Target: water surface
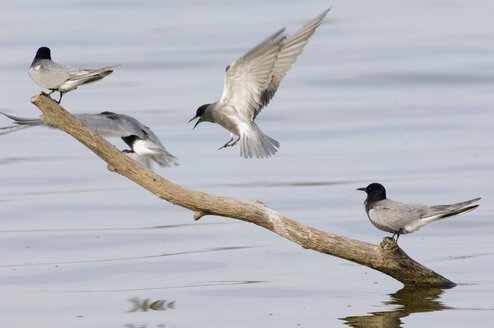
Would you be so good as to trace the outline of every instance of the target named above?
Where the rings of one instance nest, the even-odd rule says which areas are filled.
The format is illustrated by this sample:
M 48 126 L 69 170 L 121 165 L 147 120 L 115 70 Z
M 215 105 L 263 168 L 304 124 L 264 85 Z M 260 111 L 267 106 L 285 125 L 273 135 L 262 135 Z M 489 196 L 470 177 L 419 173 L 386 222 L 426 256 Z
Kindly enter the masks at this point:
M 62 105 L 71 112 L 99 112 L 106 110 L 132 115 L 151 127 L 171 152 L 179 157 L 181 165 L 170 169 L 155 168 L 157 173 L 178 184 L 206 192 L 248 200 L 257 199 L 288 216 L 310 226 L 376 244 L 387 234 L 372 227 L 363 210 L 364 195 L 354 189 L 378 180 L 387 186 L 389 197 L 399 201 L 444 203 L 482 197 L 479 210 L 430 225 L 417 232 L 400 238 L 400 246 L 413 258 L 459 284 L 450 290 L 409 290 L 394 280 L 368 268 L 302 248 L 260 227 L 224 218 L 206 217 L 194 223 L 191 212 L 162 201 L 124 178 L 108 171 L 104 162 L 67 135 L 51 129 L 36 128 L 0 137 L 0 276 L 2 325 L 10 327 L 299 327 L 370 326 L 376 322 L 384 327 L 421 327 L 439 324 L 450 327 L 464 327 L 467 323 L 485 327 L 492 322 L 494 289 L 493 193 L 494 169 L 493 91 L 494 5 L 486 1 L 434 2 L 310 1 L 186 1 L 31 1 L 2 3 L 0 70 L 1 110 L 17 116 L 36 117 L 40 112 L 28 100 L 41 90 L 28 78 L 27 69 L 38 46 L 51 46 L 54 60 L 68 65 L 90 67 L 122 63 L 111 76 L 97 84 L 85 86 L 65 95 Z M 223 128 L 204 123 L 193 130 L 187 123 L 200 105 L 217 100 L 222 91 L 225 66 L 283 25 L 291 32 L 329 6 L 333 8 L 287 76 L 273 101 L 256 119 L 264 132 L 282 143 L 278 155 L 266 160 L 243 160 L 236 149 L 217 150 L 230 136 Z M 124 143 L 114 138 L 111 142 L 123 149 Z M 8 120 L 0 117 L 0 126 L 8 125 Z

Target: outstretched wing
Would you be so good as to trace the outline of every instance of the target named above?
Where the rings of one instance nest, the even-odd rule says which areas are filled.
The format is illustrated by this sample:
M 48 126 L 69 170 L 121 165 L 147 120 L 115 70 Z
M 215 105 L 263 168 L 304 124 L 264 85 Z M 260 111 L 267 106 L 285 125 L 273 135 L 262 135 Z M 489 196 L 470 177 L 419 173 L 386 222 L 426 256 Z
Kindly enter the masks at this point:
M 275 94 L 283 78 L 297 58 L 302 52 L 310 37 L 321 23 L 329 9 L 310 21 L 288 38 L 282 36 L 283 28 L 262 42 L 243 56 L 227 67 L 223 93 L 219 102 L 235 108 L 240 116 L 249 121 L 253 121 L 262 108 L 266 106 Z
M 261 93 L 259 105 L 253 113 L 252 121 L 254 120 L 258 113 L 270 102 L 277 90 L 283 78 L 290 69 L 292 65 L 296 60 L 298 56 L 302 53 L 304 48 L 309 41 L 309 39 L 320 25 L 322 21 L 330 9 L 328 9 L 310 21 L 293 34 L 283 41 L 272 71 Z
M 223 93 L 218 103 L 232 106 L 237 110 L 239 115 L 246 120 L 251 120 L 254 112 L 259 105 L 261 94 L 266 84 L 272 73 L 273 67 L 278 55 L 283 38 L 282 34 L 285 29 L 281 29 L 249 51 L 242 57 L 238 59 L 226 68 L 226 72 Z

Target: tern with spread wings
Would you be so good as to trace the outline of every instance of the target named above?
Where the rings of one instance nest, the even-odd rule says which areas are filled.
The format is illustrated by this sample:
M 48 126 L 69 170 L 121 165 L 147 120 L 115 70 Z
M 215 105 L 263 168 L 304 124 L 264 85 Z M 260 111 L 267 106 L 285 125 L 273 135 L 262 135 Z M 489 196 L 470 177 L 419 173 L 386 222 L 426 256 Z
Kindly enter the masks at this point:
M 220 125 L 231 132 L 231 139 L 219 149 L 235 146 L 240 141 L 240 155 L 245 158 L 263 158 L 271 156 L 276 153 L 279 146 L 279 142 L 264 134 L 254 122 L 260 111 L 270 102 L 277 90 L 283 78 L 297 58 L 302 52 L 309 39 L 321 23 L 329 10 L 327 9 L 290 36 L 285 36 L 283 28 L 253 48 L 226 68 L 226 72 L 223 93 L 219 101 L 201 106 L 197 109 L 196 114 L 189 122 L 198 118 L 194 128 L 201 122 L 212 122 Z

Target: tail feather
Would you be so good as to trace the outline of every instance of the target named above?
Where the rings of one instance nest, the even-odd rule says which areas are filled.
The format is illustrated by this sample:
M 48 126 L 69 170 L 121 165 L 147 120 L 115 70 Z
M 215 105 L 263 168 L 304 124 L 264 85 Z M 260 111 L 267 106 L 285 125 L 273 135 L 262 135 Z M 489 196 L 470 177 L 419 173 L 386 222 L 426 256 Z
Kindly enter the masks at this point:
M 478 207 L 480 205 L 474 205 L 466 207 L 468 205 L 481 199 L 482 198 L 476 198 L 467 201 L 453 204 L 445 205 L 438 205 L 430 206 L 427 215 L 422 219 L 429 221 L 434 221 L 444 219 L 449 217 L 454 216 L 471 211 Z
M 430 206 L 430 210 L 433 212 L 437 211 L 437 212 L 450 210 L 453 211 L 464 207 L 468 205 L 481 199 L 482 198 L 477 198 L 458 203 L 451 204 L 445 205 L 438 205 Z
M 80 84 L 87 84 L 95 82 L 104 78 L 112 73 L 115 67 L 120 66 L 118 65 L 114 65 L 112 66 L 105 67 L 94 69 L 84 69 L 85 73 L 83 74 L 74 75 L 71 79 L 72 80 L 76 81 L 80 81 Z
M 472 206 L 461 208 L 444 213 L 435 218 L 434 221 L 444 219 L 453 216 L 468 212 L 473 210 L 479 206 L 480 205 L 472 205 Z
M 246 158 L 266 158 L 271 156 L 275 154 L 280 145 L 278 141 L 262 133 L 262 131 L 252 122 L 253 129 L 250 129 L 243 132 L 240 137 L 240 156 Z

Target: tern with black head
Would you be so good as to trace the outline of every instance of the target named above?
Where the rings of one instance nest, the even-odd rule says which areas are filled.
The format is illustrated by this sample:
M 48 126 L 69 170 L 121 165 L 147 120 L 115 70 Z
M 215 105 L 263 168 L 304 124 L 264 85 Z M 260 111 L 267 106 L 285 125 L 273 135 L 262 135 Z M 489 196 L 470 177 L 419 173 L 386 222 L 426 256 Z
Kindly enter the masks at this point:
M 102 137 L 119 137 L 131 148 L 122 152 L 131 153 L 137 153 L 139 162 L 150 168 L 152 160 L 163 167 L 174 165 L 178 165 L 175 157 L 167 151 L 159 139 L 150 128 L 144 125 L 132 116 L 105 111 L 99 114 L 83 113 L 74 114 L 74 116 L 86 126 Z M 14 121 L 15 125 L 6 127 L 0 128 L 0 135 L 6 134 L 23 129 L 35 126 L 43 126 L 50 127 L 38 118 L 24 118 L 0 113 Z
M 434 221 L 461 214 L 472 210 L 478 207 L 478 205 L 467 206 L 481 199 L 477 198 L 462 202 L 446 205 L 436 205 L 430 206 L 422 204 L 406 204 L 394 201 L 386 198 L 386 191 L 383 185 L 378 183 L 371 183 L 366 187 L 356 189 L 367 193 L 367 197 L 364 203 L 366 212 L 370 220 L 375 227 L 379 229 L 393 234 L 392 238 L 396 237 L 396 241 L 398 241 L 399 235 L 413 232 Z
M 60 103 L 63 95 L 65 93 L 75 89 L 81 85 L 95 82 L 104 78 L 113 72 L 113 69 L 120 65 L 115 65 L 101 68 L 91 69 L 82 69 L 74 68 L 56 63 L 51 60 L 51 50 L 45 46 L 38 49 L 29 70 L 29 75 L 34 82 L 39 86 L 52 91 L 47 95 L 49 95 L 56 91 L 60 92 L 60 99 L 56 102 Z
M 220 149 L 233 146 L 240 142 L 240 155 L 245 158 L 263 158 L 268 157 L 276 153 L 279 146 L 279 142 L 264 134 L 254 122 L 261 109 L 268 105 L 276 92 L 283 78 L 297 58 L 302 52 L 309 39 L 321 23 L 329 10 L 327 9 L 290 36 L 285 36 L 283 28 L 253 48 L 226 68 L 226 73 L 223 92 L 220 100 L 214 103 L 202 105 L 197 109 L 196 114 L 190 121 L 197 119 L 194 128 L 201 122 L 210 122 L 219 124 L 231 133 L 231 138 Z

